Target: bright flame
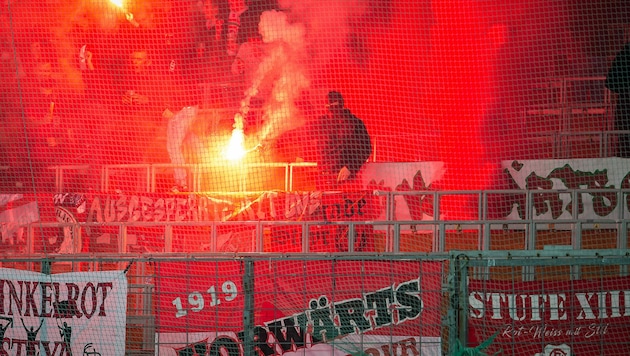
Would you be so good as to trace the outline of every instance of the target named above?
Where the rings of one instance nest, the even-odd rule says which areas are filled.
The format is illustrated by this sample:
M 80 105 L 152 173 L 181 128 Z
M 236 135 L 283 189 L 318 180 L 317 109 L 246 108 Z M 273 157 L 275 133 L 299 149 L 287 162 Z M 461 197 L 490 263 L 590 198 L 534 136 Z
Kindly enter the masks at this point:
M 244 145 L 244 133 L 242 129 L 234 129 L 228 145 L 224 150 L 223 154 L 226 159 L 234 161 L 242 159 L 245 156 L 246 152 Z
M 123 0 L 109 0 L 111 3 L 120 8 L 123 8 Z

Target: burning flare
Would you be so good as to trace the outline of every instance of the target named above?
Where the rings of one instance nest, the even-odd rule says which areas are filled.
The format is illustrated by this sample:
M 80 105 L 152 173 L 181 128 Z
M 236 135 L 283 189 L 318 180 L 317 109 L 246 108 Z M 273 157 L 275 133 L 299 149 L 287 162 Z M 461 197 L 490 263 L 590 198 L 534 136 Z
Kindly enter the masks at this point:
M 123 0 L 109 0 L 111 3 L 118 7 L 122 9 L 123 7 Z
M 246 154 L 247 152 L 244 146 L 245 137 L 243 129 L 243 116 L 240 114 L 235 114 L 235 120 L 234 129 L 228 145 L 224 150 L 223 155 L 226 159 L 234 161 L 242 159 Z
M 109 0 L 110 2 L 111 3 L 123 11 L 127 20 L 135 27 L 139 27 L 139 23 L 135 20 L 134 15 L 130 12 L 126 10 L 124 4 L 124 0 Z

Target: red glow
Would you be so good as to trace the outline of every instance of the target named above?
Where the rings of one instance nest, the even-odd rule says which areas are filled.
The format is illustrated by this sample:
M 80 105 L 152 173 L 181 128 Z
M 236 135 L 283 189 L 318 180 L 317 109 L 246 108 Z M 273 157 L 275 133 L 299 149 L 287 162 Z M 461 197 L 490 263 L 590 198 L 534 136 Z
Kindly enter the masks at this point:
M 491 185 L 490 164 L 486 146 L 483 140 L 483 134 L 489 110 L 495 99 L 495 82 L 494 73 L 497 48 L 504 42 L 501 26 L 493 27 L 478 2 L 465 0 L 459 1 L 434 0 L 432 4 L 436 20 L 431 30 L 431 50 L 428 64 L 430 80 L 433 84 L 427 102 L 431 120 L 438 129 L 439 135 L 437 147 L 439 159 L 445 163 L 447 171 L 440 188 L 447 190 L 479 190 L 486 189 Z M 445 211 L 449 213 L 449 218 L 462 219 L 476 219 L 477 206 L 473 196 L 446 197 L 443 202 Z

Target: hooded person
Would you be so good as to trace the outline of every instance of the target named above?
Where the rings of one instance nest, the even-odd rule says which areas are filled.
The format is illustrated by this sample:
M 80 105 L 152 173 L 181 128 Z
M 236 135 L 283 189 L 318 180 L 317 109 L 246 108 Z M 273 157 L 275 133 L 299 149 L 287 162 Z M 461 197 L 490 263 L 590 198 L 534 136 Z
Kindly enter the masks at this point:
M 362 120 L 357 117 L 345 106 L 345 102 L 341 93 L 337 91 L 329 91 L 327 98 L 328 113 L 319 119 L 315 130 L 317 145 L 317 162 L 319 169 L 317 189 L 324 190 L 346 190 L 361 189 L 359 175 L 362 168 L 367 161 L 372 151 L 370 136 Z

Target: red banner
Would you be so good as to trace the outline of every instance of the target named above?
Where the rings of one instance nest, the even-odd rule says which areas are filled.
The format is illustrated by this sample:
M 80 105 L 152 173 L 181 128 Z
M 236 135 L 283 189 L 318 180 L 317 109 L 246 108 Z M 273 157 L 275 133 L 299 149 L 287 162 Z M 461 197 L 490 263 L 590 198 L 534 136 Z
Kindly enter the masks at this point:
M 302 228 L 299 222 L 316 221 L 319 225 L 310 227 L 311 239 L 308 247 L 310 252 L 335 252 L 348 250 L 348 225 L 326 223 L 342 221 L 369 221 L 377 219 L 384 208 L 384 199 L 373 195 L 372 191 L 326 193 L 322 192 L 281 192 L 271 191 L 260 193 L 206 194 L 193 194 L 181 195 L 144 193 L 136 195 L 114 194 L 57 194 L 53 197 L 55 220 L 66 223 L 81 222 L 106 224 L 96 226 L 92 225 L 78 231 L 83 236 L 73 236 L 74 230 L 66 228 L 57 240 L 55 252 L 71 252 L 72 248 L 85 252 L 113 252 L 118 249 L 117 236 L 119 230 L 117 225 L 107 226 L 107 223 L 128 222 L 140 222 L 154 224 L 156 226 L 131 226 L 127 230 L 129 244 L 142 251 L 161 252 L 165 250 L 162 223 L 166 222 L 257 221 L 272 221 L 297 222 L 293 225 L 272 226 L 268 251 L 281 252 L 302 252 Z M 217 244 L 217 251 L 251 251 L 254 225 L 229 225 L 218 227 L 219 240 Z M 191 230 L 183 227 L 174 229 L 173 251 L 200 251 L 210 244 L 208 230 L 198 229 Z M 355 224 L 354 251 L 374 251 L 373 226 Z M 68 243 L 76 239 L 79 243 Z
M 380 199 L 374 196 L 371 191 L 362 191 L 358 192 L 330 193 L 315 192 L 296 197 L 290 200 L 287 194 L 287 220 L 296 221 L 316 221 L 325 223 L 309 226 L 309 252 L 347 252 L 349 247 L 348 237 L 350 226 L 342 224 L 333 224 L 339 221 L 368 221 L 377 219 L 383 209 Z M 275 252 L 302 252 L 302 225 L 290 225 L 279 227 L 273 227 L 271 237 L 271 250 Z M 355 238 L 353 246 L 355 252 L 375 252 L 374 235 L 374 229 L 372 225 L 358 225 L 354 225 L 355 233 Z
M 441 346 L 440 338 L 441 264 L 436 262 L 386 261 L 261 261 L 255 263 L 253 278 L 253 302 L 255 349 L 265 355 L 310 352 L 343 352 L 348 355 L 364 350 L 371 354 L 395 354 L 402 351 L 412 354 L 439 355 Z M 230 356 L 242 355 L 244 302 L 245 296 L 242 281 L 244 270 L 242 261 L 188 262 L 159 264 L 156 268 L 156 320 L 158 336 L 157 341 L 160 355 L 205 355 L 208 350 L 222 348 L 229 351 Z
M 543 356 L 554 355 L 619 355 L 628 353 L 625 349 L 620 354 L 619 345 L 629 345 L 630 338 L 630 277 L 590 280 L 568 281 L 507 282 L 471 280 L 469 284 L 469 331 L 474 345 L 492 337 L 496 332 L 496 337 L 490 347 L 483 351 L 491 355 L 501 349 L 506 354 L 531 355 Z
M 157 303 L 156 324 L 171 332 L 188 332 L 207 331 L 220 324 L 223 331 L 238 331 L 242 329 L 243 293 L 242 279 L 243 267 L 241 261 L 222 261 L 220 262 L 184 262 L 162 263 L 156 265 L 157 285 L 156 291 Z

